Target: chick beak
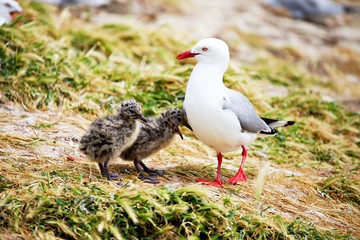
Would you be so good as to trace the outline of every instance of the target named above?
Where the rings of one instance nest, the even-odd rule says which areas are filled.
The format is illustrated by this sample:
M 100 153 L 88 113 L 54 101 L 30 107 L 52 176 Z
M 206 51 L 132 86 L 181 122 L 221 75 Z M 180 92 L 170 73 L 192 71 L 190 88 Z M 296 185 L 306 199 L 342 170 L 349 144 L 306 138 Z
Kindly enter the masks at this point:
M 136 115 L 137 119 L 139 119 L 145 123 L 147 122 L 147 120 L 142 114 L 138 114 Z
M 182 140 L 183 140 L 183 136 L 178 126 L 176 126 L 176 132 L 178 133 Z
M 189 129 L 189 130 L 193 131 L 192 127 L 190 126 L 188 122 L 183 123 L 181 124 L 183 125 Z

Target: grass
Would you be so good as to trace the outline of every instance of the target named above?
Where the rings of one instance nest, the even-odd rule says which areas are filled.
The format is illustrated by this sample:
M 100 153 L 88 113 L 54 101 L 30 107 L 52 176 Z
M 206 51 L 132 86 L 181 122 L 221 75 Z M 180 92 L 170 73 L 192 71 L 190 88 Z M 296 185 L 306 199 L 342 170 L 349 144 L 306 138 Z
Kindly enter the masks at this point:
M 54 27 L 55 23 L 47 21 L 46 24 L 32 21 L 17 28 L 11 26 L 0 29 L 2 42 L 1 59 L 4 93 L 8 99 L 20 102 L 29 109 L 43 109 L 51 105 L 64 105 L 79 111 L 92 114 L 99 114 L 99 110 L 112 109 L 112 105 L 130 96 L 149 104 L 145 106 L 145 113 L 154 113 L 152 107 L 156 103 L 161 102 L 164 107 L 171 102 L 179 104 L 183 97 L 183 91 L 178 89 L 178 85 L 174 90 L 174 84 L 180 80 L 170 73 L 164 74 L 154 69 L 147 71 L 149 63 L 147 59 L 157 58 L 157 66 L 165 63 L 174 65 L 173 53 L 168 51 L 169 43 L 164 44 L 164 39 L 154 30 L 144 31 L 126 26 L 109 25 L 102 27 L 98 27 L 90 25 L 79 31 L 70 24 L 71 19 L 63 19 L 60 28 Z M 166 90 L 159 96 L 159 89 L 167 83 L 166 87 L 171 88 L 172 92 Z M 14 41 L 14 39 L 27 39 L 25 46 L 23 41 Z M 42 17 L 34 13 L 34 18 L 39 17 L 38 21 Z M 15 76 L 14 82 L 9 80 Z M 45 32 L 57 34 L 43 34 Z M 156 48 L 151 46 L 161 46 Z M 95 108 L 100 105 L 100 109 Z
M 91 239 L 113 238 L 118 239 L 122 237 L 129 239 L 156 239 L 173 238 L 177 236 L 185 236 L 196 239 L 215 239 L 219 238 L 230 239 L 248 238 L 265 239 L 271 238 L 284 239 L 290 236 L 296 239 L 308 237 L 310 231 L 313 238 L 322 238 L 335 239 L 331 232 L 320 233 L 311 223 L 307 223 L 299 218 L 287 223 L 279 216 L 266 216 L 266 214 L 254 214 L 238 216 L 239 206 L 227 206 L 211 203 L 206 200 L 206 193 L 197 186 L 182 188 L 171 190 L 167 188 L 135 189 L 119 189 L 95 183 L 86 184 L 76 183 L 55 186 L 54 182 L 58 177 L 64 182 L 74 181 L 78 182 L 78 179 L 66 179 L 66 172 L 60 174 L 52 173 L 41 180 L 36 180 L 28 185 L 21 186 L 20 191 L 15 189 L 15 184 L 3 178 L 1 186 L 8 189 L 8 195 L 1 199 L 1 220 L 3 228 L 15 232 L 24 237 L 54 238 Z M 24 195 L 23 191 L 31 192 L 31 196 Z
M 282 129 L 280 134 L 274 138 L 258 139 L 251 147 L 245 168 L 249 181 L 220 189 L 192 184 L 196 178 L 210 178 L 214 177 L 213 152 L 186 132 L 185 142 L 176 142 L 155 156 L 154 165 L 166 167 L 168 174 L 161 178 L 161 186 L 153 186 L 139 181 L 121 164 L 111 167 L 121 173 L 125 188 L 120 188 L 100 177 L 95 167 L 79 154 L 75 135 L 80 137 L 90 120 L 111 113 L 123 99 L 134 98 L 140 102 L 146 115 L 156 114 L 169 107 L 181 107 L 184 98 L 185 84 L 193 66 L 188 63 L 177 63 L 175 57 L 178 52 L 189 48 L 192 44 L 179 42 L 170 27 L 154 28 L 142 25 L 110 25 L 98 26 L 80 19 L 71 18 L 64 10 L 59 16 L 55 9 L 36 3 L 24 2 L 27 14 L 13 24 L 0 27 L 0 94 L 2 102 L 21 105 L 26 111 L 7 110 L 5 106 L 0 113 L 0 160 L 0 238 L 17 237 L 26 239 L 358 239 L 359 189 L 359 114 L 347 112 L 341 104 L 323 99 L 323 92 L 313 91 L 314 87 L 321 88 L 324 92 L 340 94 L 344 83 L 338 83 L 331 80 L 349 73 L 358 74 L 356 66 L 359 56 L 344 49 L 336 49 L 349 59 L 328 58 L 325 62 L 312 62 L 290 47 L 279 49 L 258 36 L 237 31 L 238 37 L 232 44 L 239 42 L 249 45 L 254 54 L 261 55 L 251 64 L 233 61 L 225 77 L 226 84 L 248 96 L 260 113 L 267 117 L 297 120 L 294 126 Z M 223 177 L 232 177 L 234 170 L 228 166 L 237 167 L 241 158 L 241 153 L 230 153 L 225 156 Z M 267 85 L 286 89 L 286 96 L 267 97 L 262 94 Z

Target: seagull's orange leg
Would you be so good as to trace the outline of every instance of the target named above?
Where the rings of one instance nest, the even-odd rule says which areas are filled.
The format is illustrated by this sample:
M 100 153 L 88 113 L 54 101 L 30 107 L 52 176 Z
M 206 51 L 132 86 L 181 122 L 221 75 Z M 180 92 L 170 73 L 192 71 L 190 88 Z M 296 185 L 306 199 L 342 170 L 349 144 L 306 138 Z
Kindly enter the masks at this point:
M 238 171 L 233 177 L 229 178 L 226 182 L 231 182 L 229 183 L 235 184 L 239 181 L 246 181 L 246 176 L 243 170 L 244 165 L 246 157 L 247 157 L 247 151 L 245 147 L 243 145 L 242 147 L 242 161 L 240 167 Z
M 223 187 L 221 179 L 221 170 L 222 158 L 222 154 L 219 152 L 217 155 L 218 165 L 217 169 L 216 180 L 214 181 L 204 180 L 200 179 L 196 180 L 197 182 L 202 183 L 208 185 L 219 187 Z

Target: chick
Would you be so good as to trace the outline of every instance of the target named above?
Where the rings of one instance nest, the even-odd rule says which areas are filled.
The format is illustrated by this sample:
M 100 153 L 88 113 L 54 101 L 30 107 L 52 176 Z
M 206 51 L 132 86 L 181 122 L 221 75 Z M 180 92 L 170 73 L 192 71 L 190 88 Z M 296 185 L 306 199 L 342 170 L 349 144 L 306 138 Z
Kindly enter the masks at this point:
M 91 124 L 89 129 L 81 139 L 79 148 L 89 159 L 98 163 L 102 175 L 106 177 L 109 181 L 116 176 L 109 174 L 108 167 L 109 161 L 118 157 L 122 151 L 132 145 L 137 138 L 140 131 L 140 123 L 136 120 L 139 119 L 146 122 L 146 118 L 141 114 L 141 108 L 135 100 L 128 100 L 123 102 L 115 115 L 110 116 L 98 119 Z
M 182 109 L 173 108 L 175 109 L 170 109 L 162 113 L 160 117 L 147 118 L 147 123 L 142 124 L 139 134 L 135 142 L 129 147 L 123 151 L 120 155 L 121 158 L 128 161 L 133 161 L 136 169 L 139 173 L 139 178 L 145 181 L 152 183 L 157 183 L 159 182 L 156 177 L 146 176 L 142 173 L 141 166 L 145 172 L 151 175 L 163 174 L 165 170 L 150 170 L 141 160 L 157 152 L 171 143 L 176 133 L 178 133 L 183 140 L 183 137 L 179 129 L 179 125 L 183 125 L 191 129 L 187 122 L 186 117 Z

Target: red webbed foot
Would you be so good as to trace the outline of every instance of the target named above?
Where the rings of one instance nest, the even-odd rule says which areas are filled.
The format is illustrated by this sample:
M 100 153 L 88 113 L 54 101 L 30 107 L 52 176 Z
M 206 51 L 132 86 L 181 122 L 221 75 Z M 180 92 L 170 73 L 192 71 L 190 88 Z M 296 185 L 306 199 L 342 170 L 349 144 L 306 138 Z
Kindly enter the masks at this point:
M 244 169 L 240 169 L 237 174 L 225 181 L 233 184 L 235 184 L 240 181 L 246 181 L 247 179 L 245 174 L 243 170 Z
M 199 179 L 197 180 L 196 181 L 196 182 L 201 183 L 207 185 L 215 186 L 218 187 L 222 188 L 223 186 L 222 182 L 220 181 L 214 181 Z

